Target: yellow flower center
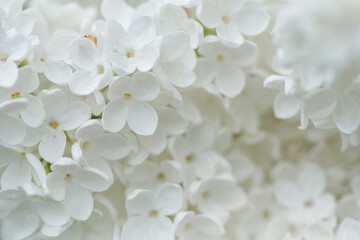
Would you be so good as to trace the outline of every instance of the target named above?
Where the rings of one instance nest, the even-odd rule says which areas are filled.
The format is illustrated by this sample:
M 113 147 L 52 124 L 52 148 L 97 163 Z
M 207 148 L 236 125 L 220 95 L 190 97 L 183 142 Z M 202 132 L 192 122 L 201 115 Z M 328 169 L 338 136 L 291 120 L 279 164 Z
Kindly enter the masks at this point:
M 54 129 L 55 129 L 60 125 L 58 123 L 54 121 L 50 121 L 49 124 L 49 126 L 53 128 Z
M 20 92 L 15 92 L 11 94 L 11 98 L 14 99 L 19 98 L 21 96 Z
M 126 100 L 131 100 L 132 98 L 132 94 L 130 93 L 124 93 L 123 95 L 123 99 Z
M 89 39 L 94 42 L 95 46 L 97 46 L 97 38 L 90 34 L 86 35 L 84 35 L 84 37 Z

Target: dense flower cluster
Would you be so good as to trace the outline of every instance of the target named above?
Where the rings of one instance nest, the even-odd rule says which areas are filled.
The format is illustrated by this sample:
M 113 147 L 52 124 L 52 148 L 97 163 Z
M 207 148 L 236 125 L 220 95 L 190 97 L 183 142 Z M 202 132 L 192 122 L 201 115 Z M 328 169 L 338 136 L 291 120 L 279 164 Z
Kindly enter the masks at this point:
M 144 0 L 0 0 L 0 239 L 9 240 L 315 240 L 360 240 L 360 44 L 360 4 L 358 0 Z

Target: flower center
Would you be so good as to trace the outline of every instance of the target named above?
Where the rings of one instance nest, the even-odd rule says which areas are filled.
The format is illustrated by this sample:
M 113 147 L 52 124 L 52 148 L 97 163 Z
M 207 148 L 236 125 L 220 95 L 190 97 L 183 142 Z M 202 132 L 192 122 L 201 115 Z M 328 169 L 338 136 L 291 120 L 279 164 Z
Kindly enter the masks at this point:
M 94 42 L 95 46 L 97 46 L 97 38 L 90 34 L 86 35 L 84 35 L 84 37 L 89 39 Z
M 305 202 L 304 205 L 305 207 L 309 208 L 313 206 L 313 202 L 310 200 L 309 200 Z
M 219 54 L 218 56 L 217 54 L 216 61 L 220 62 L 224 62 L 224 58 L 225 59 L 223 55 Z
M 159 172 L 161 173 L 158 173 L 157 178 L 159 180 L 164 180 L 165 178 L 165 174 L 163 172 Z
M 101 63 L 99 66 L 98 64 L 97 70 L 98 68 L 98 73 L 101 74 L 103 74 L 105 71 L 104 67 Z
M 130 93 L 124 93 L 123 95 L 123 99 L 126 100 L 131 100 L 132 98 L 132 94 Z
M 262 213 L 262 217 L 265 219 L 268 219 L 270 216 L 270 212 L 268 210 L 264 210 Z
M 126 51 L 125 56 L 128 58 L 130 58 L 134 56 L 133 50 L 129 49 L 131 50 Z
M 150 217 L 154 217 L 154 218 L 158 216 L 158 211 L 154 210 L 153 210 L 151 211 L 150 211 L 149 215 Z
M 59 124 L 58 123 L 54 121 L 50 121 L 49 123 L 50 124 L 48 125 L 54 129 L 56 129 L 57 128 Z
M 65 175 L 65 180 L 68 182 L 70 182 L 72 178 L 72 175 L 68 173 L 68 174 Z
M 230 19 L 228 15 L 223 15 L 221 19 L 222 19 L 223 22 L 227 24 L 228 22 L 229 24 Z
M 204 192 L 203 192 L 201 196 L 202 196 L 203 199 L 208 199 L 210 195 L 211 194 L 207 191 L 206 191 Z
M 14 99 L 19 98 L 21 94 L 19 93 L 21 92 L 15 92 L 11 94 L 11 98 Z
M 194 157 L 192 156 L 194 155 L 188 155 L 189 156 L 186 156 L 185 160 L 187 160 L 185 161 L 189 163 L 192 162 Z

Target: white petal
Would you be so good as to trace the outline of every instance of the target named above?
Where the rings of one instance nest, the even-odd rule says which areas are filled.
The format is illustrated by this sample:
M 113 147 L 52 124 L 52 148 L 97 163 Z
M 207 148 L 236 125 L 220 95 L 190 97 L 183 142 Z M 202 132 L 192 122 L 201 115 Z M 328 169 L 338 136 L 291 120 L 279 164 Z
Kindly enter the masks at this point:
M 54 131 L 48 132 L 42 139 L 40 142 L 39 147 L 39 152 L 42 157 L 47 161 L 51 163 L 55 162 L 57 160 L 63 156 L 65 148 L 66 142 L 66 137 L 63 131 L 61 130 L 56 130 Z
M 326 181 L 325 176 L 321 169 L 317 166 L 312 164 L 308 164 L 304 165 L 299 173 L 298 180 L 300 186 L 308 198 L 314 199 L 318 197 L 322 194 L 325 189 L 326 185 Z
M 29 126 L 34 128 L 39 127 L 45 120 L 45 116 L 46 118 L 44 107 L 41 101 L 36 97 L 32 95 L 28 95 L 24 97 L 28 100 L 28 107 L 24 112 L 23 110 L 20 114 L 25 124 Z
M 155 99 L 158 97 L 160 90 L 160 84 L 155 78 L 152 74 L 148 73 L 136 72 L 138 73 L 135 73 L 132 80 L 131 79 L 132 86 L 131 86 L 134 97 L 146 101 L 150 101 Z
M 234 23 L 221 23 L 216 29 L 217 34 L 222 42 L 226 45 L 230 47 L 237 47 L 242 44 L 243 44 L 244 40 L 243 36 L 242 35 L 239 31 Z
M 170 219 L 165 217 L 160 217 L 162 218 L 152 219 L 151 228 L 152 226 L 151 231 L 149 237 L 149 239 L 154 240 L 167 240 L 174 239 L 175 235 L 174 233 L 175 231 L 174 226 Z
M 126 138 L 121 135 L 117 134 L 108 133 L 102 135 L 98 137 L 92 142 L 93 148 L 94 150 L 105 158 L 109 160 L 118 160 L 125 157 L 126 156 L 130 153 L 130 147 L 126 139 Z
M 239 30 L 243 33 L 250 36 L 258 35 L 266 29 L 269 23 L 270 19 L 270 17 L 268 13 L 264 10 L 258 7 L 254 6 L 246 6 L 241 9 L 234 17 L 234 21 L 236 21 L 236 24 Z
M 65 224 L 68 220 L 68 214 L 66 209 L 64 205 L 60 202 L 55 201 L 51 199 L 43 199 L 39 204 L 37 208 L 40 216 L 43 221 L 47 224 L 53 226 L 59 226 Z
M 69 49 L 72 62 L 78 67 L 85 70 L 90 70 L 96 67 L 97 59 L 96 47 L 94 43 L 94 42 L 87 38 L 83 37 L 82 37 L 72 41 L 72 42 Z
M 59 62 L 49 60 L 45 62 L 44 69 L 44 73 L 47 78 L 52 82 L 56 84 L 63 85 L 67 84 L 70 79 L 72 74 L 72 70 L 71 69 L 67 64 Z
M 360 109 L 358 104 L 354 99 L 349 96 L 345 95 L 341 95 L 338 99 L 333 115 L 336 126 L 343 132 L 349 134 L 356 130 L 359 126 L 360 122 Z
M 2 87 L 9 88 L 13 86 L 17 80 L 18 76 L 18 69 L 17 65 L 13 62 L 9 60 L 5 62 L 1 61 L 0 62 L 0 87 Z
M 65 111 L 67 104 L 67 98 L 66 94 L 62 91 L 58 89 L 53 89 L 51 90 L 43 89 L 38 96 L 42 102 L 44 106 L 47 116 L 47 118 L 53 120 L 53 119 L 57 119 L 58 116 Z
M 242 70 L 238 67 L 227 64 L 222 66 L 221 66 L 218 72 L 215 80 L 216 86 L 219 90 L 223 94 L 228 97 L 234 97 L 240 93 L 243 89 L 245 85 L 245 76 Z
M 189 145 L 190 148 L 193 149 L 193 152 L 201 152 L 205 150 L 206 148 L 210 148 L 213 143 L 214 143 L 215 137 L 215 132 L 213 127 L 209 123 L 205 122 L 196 126 L 192 129 L 189 132 L 187 136 L 187 141 Z
M 101 8 L 101 12 L 105 19 L 110 20 L 108 19 L 113 19 L 119 21 L 122 25 L 127 24 L 133 12 L 133 10 L 125 1 L 111 0 L 104 0 L 102 3 Z
M 274 106 L 273 104 L 274 112 L 275 116 L 280 119 L 287 119 L 292 117 L 296 115 L 299 111 L 301 107 L 302 102 L 295 97 L 291 96 L 287 96 L 284 92 L 279 92 L 276 96 L 274 100 Z
M 201 8 L 198 9 L 197 15 L 198 17 L 204 25 L 208 28 L 213 28 L 217 27 L 217 26 L 221 20 L 221 13 L 219 10 L 219 6 L 213 1 L 212 1 L 206 0 L 208 1 L 204 1 L 201 7 Z
M 92 119 L 87 121 L 84 124 L 78 128 L 76 132 L 76 138 L 87 141 L 97 137 L 98 136 L 104 132 L 104 130 L 100 122 L 94 119 Z
M 26 94 L 34 92 L 38 87 L 39 85 L 39 80 L 38 73 L 33 70 L 32 70 L 31 66 L 24 66 L 19 69 L 19 73 L 18 80 L 15 85 L 14 88 L 22 94 Z
M 135 52 L 134 56 L 135 62 L 137 69 L 143 72 L 149 71 L 155 64 L 160 56 L 158 47 L 154 44 L 148 44 L 140 49 L 140 50 Z
M 254 43 L 247 41 L 245 41 L 242 45 L 235 49 L 228 48 L 228 56 L 230 59 L 230 61 L 240 65 L 241 66 L 246 66 L 251 64 L 254 63 L 257 57 L 257 45 Z
M 156 34 L 155 24 L 153 22 L 149 17 L 140 17 L 134 21 L 130 26 L 128 32 L 128 38 L 130 43 L 133 47 L 138 49 L 141 48 L 147 44 L 155 38 Z
M 222 225 L 220 221 L 212 215 L 198 215 L 193 223 L 195 228 L 199 230 L 200 232 L 214 236 L 222 236 L 225 232 L 225 230 Z
M 166 135 L 163 131 L 159 130 L 157 130 L 153 135 L 149 136 L 138 136 L 138 138 L 142 146 L 144 146 L 150 153 L 154 155 L 158 155 L 163 152 L 167 145 L 167 139 Z
M 77 95 L 88 95 L 90 94 L 99 87 L 99 82 L 97 76 L 94 72 L 82 70 L 78 70 L 80 71 L 77 71 L 73 74 L 72 75 L 69 82 L 69 86 L 72 92 Z
M 128 104 L 127 113 L 127 121 L 130 128 L 132 130 L 137 134 L 145 136 L 150 135 L 152 135 L 155 131 L 157 127 L 158 123 L 158 117 L 156 112 L 153 107 L 148 104 L 148 103 L 138 100 L 133 100 Z
M 77 220 L 84 221 L 88 219 L 93 209 L 94 200 L 90 192 L 87 190 L 81 187 L 77 184 L 74 183 L 69 185 L 66 191 L 66 195 L 64 201 L 64 203 L 70 214 L 73 218 Z
M 180 32 L 171 32 L 165 36 L 164 37 L 162 41 L 161 50 L 160 55 L 161 53 L 161 61 L 172 61 L 184 55 L 187 49 L 189 48 L 190 38 L 189 34 L 182 32 L 178 31 Z
M 25 136 L 25 127 L 23 123 L 19 120 L 16 118 L 9 116 L 5 115 L 1 116 L 0 114 L 0 141 L 4 142 L 7 144 L 13 145 L 21 143 L 24 140 Z
M 110 58 L 114 71 L 121 77 L 134 72 L 136 69 L 136 59 L 133 57 L 128 58 L 122 53 L 115 52 L 113 53 L 112 53 Z M 150 62 L 152 61 L 150 58 Z
M 157 193 L 155 202 L 156 206 L 156 208 L 161 214 L 166 216 L 175 214 L 176 212 L 180 210 L 183 205 L 184 196 L 183 195 L 182 189 L 178 185 L 172 184 L 165 184 L 160 187 L 160 188 Z
M 150 218 L 142 216 L 138 216 L 136 217 L 130 218 L 123 226 L 121 237 L 122 240 L 149 240 L 149 236 L 151 232 L 151 227 L 148 220 Z M 155 240 L 156 239 L 152 239 L 150 240 Z M 163 239 L 159 239 L 157 240 L 161 240 Z
M 158 209 L 154 209 L 155 205 L 155 201 L 153 193 L 151 191 L 138 189 L 128 195 L 126 202 L 126 207 L 127 211 L 131 214 L 136 214 L 145 215 L 149 213 L 149 212 L 153 210 L 157 210 Z
M 332 112 L 335 107 L 336 102 L 337 98 L 336 94 L 330 91 L 325 90 L 321 89 L 314 89 L 306 94 L 304 98 L 304 111 L 306 115 L 310 118 L 315 119 L 321 119 L 327 117 Z
M 66 181 L 64 177 L 56 173 L 52 172 L 47 175 L 46 182 L 47 188 L 54 199 L 60 201 L 64 199 L 65 197 L 65 187 Z
M 29 163 L 32 168 L 32 175 L 35 181 L 38 185 L 42 185 L 46 180 L 46 172 L 44 168 L 44 167 L 40 161 L 34 154 L 27 152 L 26 151 L 25 155 Z
M 102 123 L 105 129 L 111 132 L 117 132 L 121 130 L 124 126 L 126 122 L 126 111 L 127 107 L 125 103 L 124 103 L 122 99 L 118 99 L 107 104 L 104 110 L 102 118 Z
M 168 134 L 174 135 L 178 135 L 184 132 L 185 131 L 188 124 L 187 122 L 181 114 L 177 111 L 170 108 L 163 108 L 165 109 L 160 109 L 156 112 L 158 112 L 159 122 L 159 127 L 163 130 Z
M 164 63 L 161 65 L 163 70 L 167 77 L 175 86 L 180 87 L 188 87 L 194 83 L 196 79 L 196 75 L 195 74 L 191 69 L 184 65 L 178 62 L 170 62 L 168 63 Z
M 14 22 L 14 26 L 16 29 L 16 31 L 22 34 L 26 35 L 30 35 L 31 31 L 33 30 L 34 24 L 34 19 L 32 15 L 30 12 L 26 12 L 24 11 L 22 12 L 16 16 L 16 18 Z
M 68 131 L 76 129 L 78 127 L 91 117 L 90 109 L 89 108 L 84 102 L 80 101 L 75 101 L 70 104 L 69 104 L 67 108 L 63 113 L 58 119 L 59 124 L 58 128 L 63 130 Z
M 287 180 L 279 180 L 275 183 L 274 187 L 275 195 L 280 204 L 281 204 L 287 207 L 298 207 L 304 199 L 304 198 L 301 192 L 296 186 L 296 185 Z
M 1 185 L 2 189 L 15 189 L 19 186 L 23 186 L 26 184 L 31 182 L 31 175 L 30 168 L 26 160 L 24 159 L 19 160 L 11 163 L 5 170 L 2 174 L 1 179 Z
M 3 224 L 4 235 L 8 237 L 8 239 L 24 239 L 34 233 L 38 226 L 39 222 L 39 218 L 37 214 L 36 208 L 31 204 L 25 201 L 11 211 L 4 221 Z
M 88 169 L 84 170 L 80 170 L 80 171 L 76 173 L 74 180 L 78 183 L 79 183 L 81 187 L 85 188 L 91 191 L 97 192 L 101 192 L 106 190 L 107 189 L 108 189 L 111 184 L 111 183 L 108 176 L 102 172 L 97 169 Z

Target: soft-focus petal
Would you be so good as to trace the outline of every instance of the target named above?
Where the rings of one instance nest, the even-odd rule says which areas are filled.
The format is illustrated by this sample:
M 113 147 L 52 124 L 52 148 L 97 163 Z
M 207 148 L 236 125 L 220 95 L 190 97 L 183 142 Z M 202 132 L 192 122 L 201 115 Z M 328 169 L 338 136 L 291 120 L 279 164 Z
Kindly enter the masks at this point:
M 109 160 L 118 160 L 124 157 L 129 154 L 130 150 L 130 147 L 125 137 L 121 136 L 123 135 L 107 133 L 100 136 L 95 139 L 92 143 L 93 144 L 92 149 L 95 149 L 94 150 L 105 158 Z
M 279 92 L 276 96 L 274 100 L 274 106 L 273 104 L 274 112 L 275 116 L 280 119 L 287 119 L 292 117 L 296 115 L 299 111 L 301 107 L 302 102 L 295 97 L 291 96 L 287 96 L 284 92 Z
M 24 159 L 19 160 L 21 161 L 16 161 L 11 163 L 4 171 L 2 174 L 1 179 L 1 185 L 2 189 L 15 189 L 19 186 L 23 186 L 26 184 L 31 182 L 31 175 L 30 168 L 26 160 Z
M 25 124 L 26 124 L 31 127 L 35 128 L 40 126 L 45 120 L 46 115 L 45 114 L 44 107 L 41 101 L 36 97 L 32 95 L 28 95 L 25 97 L 28 101 L 28 107 L 24 112 L 23 110 L 20 114 Z
M 155 78 L 152 74 L 139 72 L 134 74 L 132 81 L 132 89 L 134 96 L 135 97 L 142 100 L 146 101 L 150 101 L 153 100 L 158 97 L 160 90 L 160 84 Z
M 171 32 L 165 36 L 163 40 L 162 41 L 161 50 L 160 55 L 161 53 L 161 61 L 172 61 L 184 55 L 187 49 L 189 48 L 190 38 L 189 34 L 182 32 L 178 31 L 180 32 Z
M 127 115 L 127 121 L 130 128 L 133 131 L 137 134 L 145 136 L 150 135 L 152 135 L 155 131 L 157 127 L 158 123 L 158 117 L 156 112 L 153 107 L 148 104 L 148 103 L 138 100 L 133 100 L 128 104 Z
M 356 130 L 359 126 L 360 122 L 360 109 L 358 104 L 354 99 L 349 96 L 345 95 L 341 95 L 338 99 L 333 115 L 336 126 L 343 132 L 349 134 Z
M 130 26 L 128 32 L 128 38 L 130 43 L 133 47 L 138 49 L 141 48 L 147 44 L 155 38 L 156 34 L 156 30 L 155 25 L 152 20 L 148 17 L 140 17 L 134 21 Z
M 40 142 L 39 147 L 39 152 L 42 157 L 47 161 L 52 163 L 62 157 L 65 149 L 66 142 L 66 138 L 65 133 L 61 130 L 56 130 L 54 131 L 48 132 L 42 139 Z
M 63 114 L 58 118 L 58 122 L 59 124 L 58 128 L 66 131 L 73 130 L 80 126 L 82 124 L 87 120 L 89 119 L 91 115 L 89 107 L 83 102 L 81 101 L 75 101 L 68 105 L 67 109 L 63 112 Z
M 80 171 L 76 173 L 75 178 L 74 180 L 78 183 L 79 183 L 81 187 L 85 188 L 91 190 L 89 191 L 100 192 L 104 191 L 109 187 L 111 183 L 108 176 L 102 172 L 97 169 L 88 169 L 86 170 L 80 170 Z
M 74 73 L 70 79 L 69 84 L 69 86 L 72 92 L 77 95 L 89 95 L 97 89 L 99 85 L 99 81 L 97 81 L 96 75 L 94 72 L 83 70 L 79 70 Z
M 74 184 L 69 184 L 67 189 L 66 190 L 66 195 L 64 201 L 64 203 L 70 214 L 73 218 L 77 220 L 84 221 L 88 219 L 93 209 L 94 200 L 90 192 L 87 190 L 81 187 L 77 184 L 73 183 Z
M 72 74 L 72 70 L 71 69 L 67 64 L 48 60 L 45 64 L 44 69 L 44 73 L 47 78 L 52 82 L 56 84 L 63 85 L 67 84 L 70 79 Z
M 96 47 L 94 43 L 94 42 L 87 38 L 83 37 L 81 37 L 71 42 L 70 49 L 69 49 L 72 62 L 78 67 L 85 70 L 89 70 L 93 69 L 96 65 L 97 61 L 97 56 Z
M 245 76 L 242 70 L 239 68 L 227 64 L 222 66 L 221 67 L 218 72 L 216 76 L 215 82 L 216 86 L 222 94 L 223 94 L 228 97 L 234 97 L 240 93 L 243 89 L 245 86 Z
M 4 221 L 3 224 L 4 235 L 11 239 L 24 239 L 29 236 L 36 231 L 39 223 L 39 218 L 35 207 L 27 202 L 24 202 L 18 206 L 11 211 Z
M 124 126 L 126 122 L 126 113 L 127 107 L 123 101 L 122 99 L 117 99 L 119 100 L 112 101 L 106 106 L 103 112 L 102 121 L 104 128 L 105 129 L 111 132 L 117 132 L 121 130 Z
M 165 184 L 160 187 L 156 196 L 155 205 L 156 209 L 158 210 L 161 215 L 172 215 L 179 211 L 180 209 L 183 205 L 183 195 L 182 190 L 179 185 L 171 184 Z
M 7 144 L 13 145 L 21 143 L 24 140 L 25 136 L 25 127 L 23 123 L 18 119 L 10 116 L 5 115 L 1 116 L 0 114 L 0 141 L 1 141 Z
M 270 20 L 270 17 L 268 13 L 264 10 L 258 7 L 254 6 L 246 6 L 241 9 L 234 17 L 235 21 L 236 21 L 236 25 L 241 32 L 247 35 L 252 36 L 257 35 L 264 31 L 268 25 Z
M 59 226 L 65 224 L 68 220 L 68 214 L 66 209 L 64 205 L 60 202 L 50 199 L 45 199 L 40 202 L 40 203 L 37 208 L 40 216 L 43 221 L 47 224 L 53 226 Z
M 18 76 L 18 69 L 17 65 L 13 62 L 9 60 L 5 62 L 1 61 L 0 62 L 0 87 L 2 87 L 9 88 L 13 86 L 17 80 Z

